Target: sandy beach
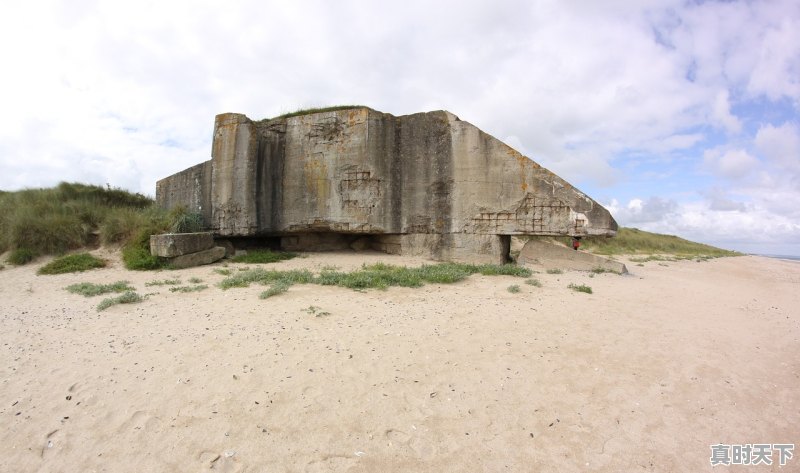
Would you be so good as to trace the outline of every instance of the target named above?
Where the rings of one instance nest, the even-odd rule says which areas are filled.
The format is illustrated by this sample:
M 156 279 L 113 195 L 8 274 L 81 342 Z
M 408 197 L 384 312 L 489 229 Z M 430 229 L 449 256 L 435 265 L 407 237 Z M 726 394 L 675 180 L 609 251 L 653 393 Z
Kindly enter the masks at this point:
M 94 252 L 112 261 L 108 268 L 75 274 L 37 277 L 35 270 L 47 261 L 0 270 L 0 472 L 268 472 L 491 471 L 710 472 L 710 444 L 800 443 L 800 263 L 752 256 L 695 261 L 628 263 L 629 275 L 574 272 L 536 274 L 543 287 L 534 287 L 515 277 L 474 275 L 457 284 L 363 291 L 313 285 L 292 286 L 287 293 L 265 300 L 258 299 L 263 286 L 224 290 L 214 286 L 225 277 L 213 271 L 220 264 L 177 271 L 135 272 L 124 270 L 116 254 L 103 250 Z M 423 260 L 376 253 L 316 253 L 268 267 L 279 269 L 358 268 L 362 263 L 423 264 Z M 77 282 L 108 283 L 127 279 L 147 300 L 97 312 L 99 300 L 69 293 L 63 288 Z M 184 294 L 145 284 L 160 278 L 202 279 L 209 289 Z M 752 466 L 753 471 L 800 471 L 800 451 L 786 466 Z M 590 285 L 594 294 L 578 293 L 566 287 L 571 283 Z M 521 293 L 506 291 L 511 284 L 519 284 Z M 231 270 L 255 265 L 229 264 Z

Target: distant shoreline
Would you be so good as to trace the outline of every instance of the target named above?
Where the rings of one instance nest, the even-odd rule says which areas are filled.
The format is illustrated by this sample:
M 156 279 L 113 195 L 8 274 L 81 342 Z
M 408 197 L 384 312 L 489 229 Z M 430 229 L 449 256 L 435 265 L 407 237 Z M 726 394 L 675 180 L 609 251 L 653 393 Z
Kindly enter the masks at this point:
M 796 262 L 800 262 L 800 256 L 780 255 L 758 254 L 752 254 L 755 256 L 759 256 L 771 258 L 775 259 L 788 260 Z

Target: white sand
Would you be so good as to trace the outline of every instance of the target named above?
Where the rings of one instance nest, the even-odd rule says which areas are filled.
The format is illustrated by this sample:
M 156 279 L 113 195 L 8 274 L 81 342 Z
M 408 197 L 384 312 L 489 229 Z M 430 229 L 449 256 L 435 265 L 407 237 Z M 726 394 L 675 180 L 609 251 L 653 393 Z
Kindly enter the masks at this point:
M 705 262 L 629 264 L 630 276 L 576 272 L 536 275 L 544 287 L 532 287 L 519 278 L 473 276 L 458 284 L 362 291 L 303 284 L 267 301 L 257 298 L 263 286 L 223 291 L 213 285 L 224 278 L 208 267 L 154 273 L 125 271 L 114 254 L 101 253 L 114 259 L 112 267 L 78 274 L 36 277 L 37 265 L 0 270 L 0 472 L 279 471 L 603 471 L 709 471 L 710 444 L 800 443 L 800 264 L 757 257 L 727 258 Z M 75 282 L 107 283 L 127 279 L 142 293 L 158 292 L 140 304 L 116 306 L 99 313 L 94 309 L 103 297 L 85 298 L 62 289 Z M 325 264 L 347 269 L 378 261 L 415 266 L 423 261 L 380 254 L 323 253 L 268 266 L 318 270 Z M 194 275 L 213 287 L 198 293 L 170 293 L 166 287 L 144 287 L 147 281 L 178 277 L 185 282 Z M 759 466 L 756 471 L 800 471 L 800 450 L 785 468 Z M 566 287 L 571 282 L 591 285 L 594 295 L 577 293 Z M 314 305 L 331 314 L 318 318 L 302 310 Z M 518 295 L 505 290 L 512 283 L 522 287 Z

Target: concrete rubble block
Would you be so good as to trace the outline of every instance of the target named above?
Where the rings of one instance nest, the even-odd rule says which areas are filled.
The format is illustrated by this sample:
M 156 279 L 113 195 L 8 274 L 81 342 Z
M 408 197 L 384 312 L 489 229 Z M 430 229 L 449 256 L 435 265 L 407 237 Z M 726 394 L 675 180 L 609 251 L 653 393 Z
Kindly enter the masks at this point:
M 532 238 L 523 246 L 518 258 L 518 264 L 546 269 L 579 270 L 589 271 L 600 269 L 617 273 L 624 274 L 628 272 L 624 264 L 607 258 L 580 251 L 576 251 L 548 240 L 537 238 Z
M 199 232 L 197 233 L 184 233 L 153 235 L 150 238 L 150 250 L 152 255 L 169 258 L 194 253 L 212 248 L 214 247 L 214 239 L 212 233 L 208 232 Z
M 213 263 L 223 258 L 226 253 L 226 249 L 223 247 L 214 247 L 212 248 L 197 252 L 174 257 L 169 260 L 170 266 L 175 269 L 180 269 L 198 266 Z

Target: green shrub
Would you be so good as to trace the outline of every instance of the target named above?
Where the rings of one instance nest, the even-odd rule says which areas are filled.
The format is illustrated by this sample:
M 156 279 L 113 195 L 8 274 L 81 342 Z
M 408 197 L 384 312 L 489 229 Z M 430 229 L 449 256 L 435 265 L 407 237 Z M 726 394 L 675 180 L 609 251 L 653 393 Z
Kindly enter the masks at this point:
M 563 274 L 563 271 L 560 269 L 547 269 L 546 272 L 548 274 Z
M 113 292 L 125 292 L 134 290 L 127 281 L 117 281 L 117 282 L 110 284 L 81 283 L 70 285 L 65 288 L 68 292 L 82 295 L 86 297 L 90 297 Z
M 19 248 L 12 251 L 8 257 L 7 262 L 14 265 L 24 265 L 30 262 L 35 259 L 36 255 L 33 251 L 26 248 Z
M 517 285 L 512 285 L 507 288 L 508 292 L 512 293 L 519 293 L 521 290 L 519 286 Z
M 296 253 L 274 251 L 268 250 L 253 250 L 249 251 L 245 254 L 239 255 L 232 258 L 233 262 L 241 263 L 258 264 L 273 263 L 294 258 L 298 256 Z
M 199 284 L 203 282 L 200 278 L 195 277 L 191 277 L 188 281 L 193 284 Z
M 575 290 L 575 291 L 584 293 L 591 294 L 593 293 L 592 288 L 586 285 L 582 285 L 570 284 L 569 283 L 568 288 Z
M 126 268 L 132 270 L 154 270 L 166 268 L 168 265 L 168 261 L 164 258 L 151 255 L 149 249 L 147 249 L 132 245 L 128 245 L 123 248 L 122 253 L 122 258 Z
M 121 304 L 139 303 L 144 299 L 138 293 L 130 291 L 132 292 L 127 292 L 119 296 L 111 298 L 107 298 L 100 302 L 100 303 L 97 307 L 97 312 L 102 311 L 114 305 Z
M 43 275 L 47 275 L 60 274 L 74 272 L 79 272 L 107 266 L 105 260 L 100 259 L 88 253 L 79 253 L 64 256 L 57 258 L 40 268 L 37 273 Z

